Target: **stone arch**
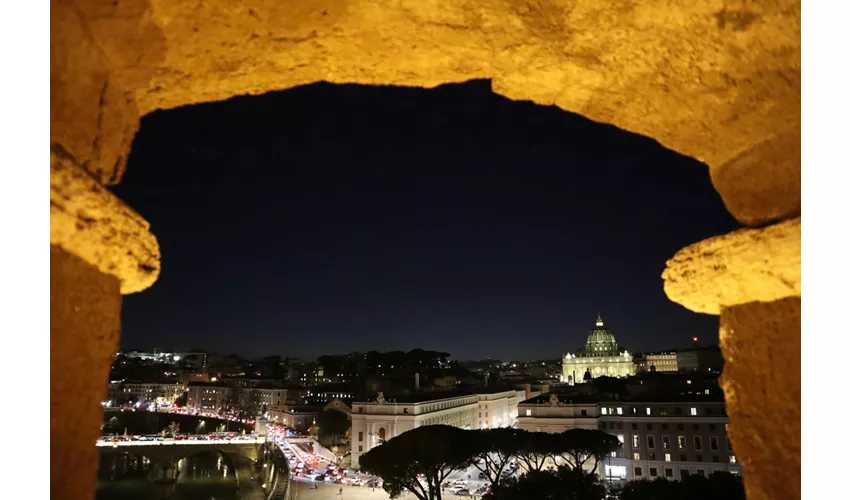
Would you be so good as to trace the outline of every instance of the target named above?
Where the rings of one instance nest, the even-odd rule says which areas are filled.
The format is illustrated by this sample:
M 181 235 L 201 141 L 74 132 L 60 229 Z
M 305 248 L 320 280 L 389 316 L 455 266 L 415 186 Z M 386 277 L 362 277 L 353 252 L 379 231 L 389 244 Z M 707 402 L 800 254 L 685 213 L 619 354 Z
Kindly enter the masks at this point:
M 742 223 L 751 227 L 690 246 L 671 258 L 663 275 L 666 295 L 693 311 L 721 315 L 721 343 L 730 360 L 724 374 L 732 442 L 746 471 L 749 498 L 775 498 L 799 489 L 799 478 L 787 472 L 799 469 L 799 405 L 790 404 L 799 393 L 799 380 L 792 376 L 799 369 L 800 225 L 800 0 L 755 3 L 738 0 L 698 0 L 673 4 L 659 0 L 628 4 L 579 0 L 546 0 L 532 5 L 501 0 L 418 1 L 302 0 L 282 2 L 207 0 L 203 2 L 51 0 L 51 345 L 51 407 L 62 407 L 63 418 L 51 423 L 51 434 L 69 436 L 51 455 L 51 488 L 58 498 L 89 498 L 93 492 L 96 462 L 91 444 L 96 440 L 100 417 L 96 412 L 110 360 L 118 344 L 120 293 L 136 293 L 154 284 L 160 269 L 159 247 L 145 220 L 103 187 L 120 182 L 132 138 L 142 115 L 157 109 L 283 89 L 318 81 L 428 87 L 473 79 L 491 79 L 493 91 L 509 98 L 556 106 L 657 139 L 662 145 L 707 163 L 713 184 L 731 213 Z M 790 418 L 767 422 L 758 417 L 768 408 L 785 412 Z M 777 377 L 765 362 L 781 358 L 791 369 Z M 771 451 L 754 444 L 759 442 L 784 443 Z M 771 484 L 780 475 L 786 479 L 784 486 Z
M 234 454 L 243 456 L 252 462 L 258 462 L 260 450 L 249 445 L 224 445 L 220 446 L 212 445 L 180 446 L 159 447 L 153 444 L 152 446 L 123 447 L 113 448 L 108 446 L 99 448 L 103 454 L 130 454 L 147 458 L 153 462 L 175 462 L 198 454 L 207 453 L 226 455 Z

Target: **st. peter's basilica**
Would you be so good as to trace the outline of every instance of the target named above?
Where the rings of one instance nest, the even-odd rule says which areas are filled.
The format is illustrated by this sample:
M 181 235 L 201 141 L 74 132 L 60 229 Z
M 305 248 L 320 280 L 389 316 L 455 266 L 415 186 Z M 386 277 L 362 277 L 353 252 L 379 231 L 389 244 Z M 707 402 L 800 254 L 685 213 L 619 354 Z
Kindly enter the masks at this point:
M 571 384 L 583 383 L 593 378 L 604 376 L 615 377 L 626 377 L 634 374 L 634 368 L 632 356 L 627 350 L 620 350 L 613 334 L 605 328 L 601 316 L 597 316 L 596 326 L 588 336 L 585 346 L 577 350 L 575 354 L 569 353 L 565 354 L 562 360 L 562 372 L 561 381 Z

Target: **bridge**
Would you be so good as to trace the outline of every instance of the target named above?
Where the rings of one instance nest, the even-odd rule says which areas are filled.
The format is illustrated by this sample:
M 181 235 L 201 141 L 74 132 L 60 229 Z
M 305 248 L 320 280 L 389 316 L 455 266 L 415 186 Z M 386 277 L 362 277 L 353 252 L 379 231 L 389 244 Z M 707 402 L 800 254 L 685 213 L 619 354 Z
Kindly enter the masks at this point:
M 234 440 L 218 439 L 214 440 L 204 439 L 147 441 L 98 441 L 97 446 L 102 453 L 118 452 L 142 455 L 154 462 L 161 463 L 174 463 L 184 458 L 198 453 L 209 452 L 234 453 L 245 456 L 253 462 L 258 462 L 261 445 L 266 442 L 266 438 L 251 438 Z
M 231 456 L 236 468 L 237 476 L 253 477 L 262 471 L 261 464 L 269 449 L 265 438 L 213 439 L 207 439 L 207 436 L 193 436 L 188 439 L 182 440 L 164 439 L 155 441 L 149 440 L 143 441 L 101 440 L 95 443 L 101 455 L 108 455 L 118 453 L 127 453 L 147 457 L 152 463 L 153 467 L 149 477 L 157 482 L 173 482 L 176 477 L 178 461 L 196 454 L 211 452 Z
M 181 440 L 165 439 L 154 441 L 133 441 L 102 439 L 95 444 L 102 455 L 117 453 L 130 453 L 147 457 L 155 466 L 150 478 L 158 482 L 171 482 L 175 479 L 176 464 L 182 459 L 198 453 L 210 452 L 233 455 L 237 480 L 240 485 L 242 498 L 270 500 L 288 498 L 291 492 L 288 486 L 290 477 L 288 463 L 277 445 L 263 438 L 207 439 L 206 434 Z M 240 466 L 239 462 L 244 462 L 244 466 Z

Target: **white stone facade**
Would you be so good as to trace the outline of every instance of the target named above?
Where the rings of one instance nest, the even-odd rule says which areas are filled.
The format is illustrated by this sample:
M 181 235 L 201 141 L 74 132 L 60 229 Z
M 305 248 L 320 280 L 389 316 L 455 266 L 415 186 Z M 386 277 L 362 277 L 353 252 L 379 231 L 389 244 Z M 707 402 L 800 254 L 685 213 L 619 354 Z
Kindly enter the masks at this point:
M 625 377 L 634 375 L 635 371 L 632 354 L 625 350 L 621 351 L 612 333 L 605 328 L 602 319 L 598 317 L 596 323 L 596 328 L 588 335 L 585 346 L 574 354 L 568 353 L 563 356 L 561 382 L 567 383 L 571 385 L 584 383 L 587 375 L 591 378 L 606 376 L 611 377 Z
M 353 402 L 352 407 L 352 468 L 359 468 L 359 457 L 381 443 L 414 428 L 430 425 L 449 425 L 465 429 L 511 427 L 516 426 L 517 406 L 524 396 L 524 391 L 509 390 L 501 392 L 488 394 L 476 394 L 406 403 L 381 401 L 377 402 Z

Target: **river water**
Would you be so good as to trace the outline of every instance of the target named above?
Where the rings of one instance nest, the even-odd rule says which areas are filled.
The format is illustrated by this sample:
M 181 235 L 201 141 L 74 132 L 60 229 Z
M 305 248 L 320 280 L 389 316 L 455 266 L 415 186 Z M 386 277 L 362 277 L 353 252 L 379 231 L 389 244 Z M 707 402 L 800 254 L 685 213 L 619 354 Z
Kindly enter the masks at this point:
M 233 464 L 229 458 L 213 453 L 202 453 L 185 458 L 178 463 L 177 481 L 172 485 L 162 485 L 156 484 L 148 478 L 151 471 L 152 464 L 145 458 L 127 454 L 102 456 L 98 476 L 96 500 L 238 500 L 237 483 Z

